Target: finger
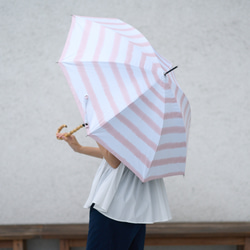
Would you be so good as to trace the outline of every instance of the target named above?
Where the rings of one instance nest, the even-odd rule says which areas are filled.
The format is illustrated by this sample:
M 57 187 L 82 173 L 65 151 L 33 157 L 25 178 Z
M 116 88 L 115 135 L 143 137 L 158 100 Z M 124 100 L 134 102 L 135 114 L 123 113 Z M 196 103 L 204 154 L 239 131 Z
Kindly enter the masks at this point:
M 59 139 L 65 139 L 65 137 L 66 133 L 56 133 L 56 137 Z
M 66 133 L 65 132 L 62 136 L 63 140 L 66 140 L 64 141 L 69 142 L 73 140 L 73 136 L 69 135 Z
M 56 133 L 56 137 L 57 139 L 61 139 L 61 135 L 62 136 L 60 133 Z

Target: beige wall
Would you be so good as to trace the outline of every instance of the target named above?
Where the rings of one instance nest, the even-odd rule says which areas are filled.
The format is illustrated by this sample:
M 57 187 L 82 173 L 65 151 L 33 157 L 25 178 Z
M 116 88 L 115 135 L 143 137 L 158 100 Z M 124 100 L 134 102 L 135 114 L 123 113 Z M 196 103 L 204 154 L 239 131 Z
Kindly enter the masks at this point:
M 139 29 L 159 52 L 180 67 L 176 71 L 176 77 L 190 101 L 192 109 L 192 118 L 186 177 L 166 177 L 165 181 L 174 221 L 250 221 L 250 187 L 249 183 L 250 173 L 250 126 L 249 109 L 250 103 L 249 60 L 250 44 L 249 19 L 250 1 L 230 0 L 189 0 L 156 0 L 152 1 L 126 0 L 107 0 L 103 1 L 91 0 L 45 0 L 41 1 L 29 0 L 0 0 L 0 78 L 1 90 L 0 95 L 1 127 L 0 154 L 0 224 L 27 223 L 71 223 L 86 222 L 88 218 L 88 211 L 82 208 L 88 194 L 99 161 L 75 153 L 62 142 L 55 139 L 55 133 L 58 126 L 66 122 L 71 129 L 81 123 L 81 118 L 66 81 L 56 62 L 60 57 L 70 25 L 72 14 L 91 16 L 117 17 Z M 81 130 L 77 135 L 81 143 L 95 145 Z

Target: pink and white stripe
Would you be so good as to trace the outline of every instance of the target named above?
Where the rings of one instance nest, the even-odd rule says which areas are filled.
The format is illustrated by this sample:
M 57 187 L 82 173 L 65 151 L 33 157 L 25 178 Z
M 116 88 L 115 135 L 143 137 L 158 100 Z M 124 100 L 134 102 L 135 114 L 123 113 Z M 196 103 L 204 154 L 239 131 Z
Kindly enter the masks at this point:
M 186 160 L 187 144 L 191 115 L 189 102 L 177 82 L 172 71 L 165 78 L 164 73 L 172 67 L 170 63 L 155 51 L 144 36 L 137 30 L 131 26 L 117 19 L 73 16 L 70 31 L 59 63 L 68 81 L 84 120 L 87 112 L 89 126 L 88 135 L 103 145 L 116 156 L 142 180 L 146 181 L 167 176 L 184 174 Z M 87 93 L 89 98 L 86 111 L 84 97 Z

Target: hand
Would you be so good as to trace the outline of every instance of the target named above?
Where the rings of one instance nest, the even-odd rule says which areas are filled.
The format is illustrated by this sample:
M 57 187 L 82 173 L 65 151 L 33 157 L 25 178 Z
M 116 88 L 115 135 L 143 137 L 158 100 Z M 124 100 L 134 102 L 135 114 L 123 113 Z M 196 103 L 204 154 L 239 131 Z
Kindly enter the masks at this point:
M 67 142 L 72 149 L 76 152 L 79 152 L 81 147 L 81 146 L 74 135 L 67 136 L 66 137 L 67 133 L 57 133 L 56 135 L 57 139 L 61 139 Z

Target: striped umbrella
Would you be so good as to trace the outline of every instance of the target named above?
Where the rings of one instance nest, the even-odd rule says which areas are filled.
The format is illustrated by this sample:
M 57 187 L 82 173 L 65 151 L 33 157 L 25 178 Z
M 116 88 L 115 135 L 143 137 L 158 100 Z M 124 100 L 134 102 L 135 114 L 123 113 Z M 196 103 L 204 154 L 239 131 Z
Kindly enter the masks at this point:
M 118 19 L 73 16 L 71 26 L 64 49 L 59 62 L 74 96 L 87 129 L 87 134 L 101 144 L 119 159 L 140 178 L 142 182 L 173 175 L 184 175 L 186 159 L 187 145 L 191 114 L 189 102 L 175 79 L 173 72 L 165 73 L 172 69 L 172 65 L 154 50 L 145 37 L 137 30 L 128 24 Z

